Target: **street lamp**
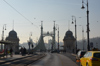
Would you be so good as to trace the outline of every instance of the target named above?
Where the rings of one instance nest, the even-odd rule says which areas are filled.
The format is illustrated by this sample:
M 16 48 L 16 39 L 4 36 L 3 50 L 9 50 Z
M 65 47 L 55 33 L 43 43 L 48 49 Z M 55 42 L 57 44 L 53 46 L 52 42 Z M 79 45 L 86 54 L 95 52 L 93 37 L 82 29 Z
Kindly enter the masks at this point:
M 87 40 L 88 44 L 87 47 L 88 51 L 90 51 L 89 40 L 89 30 L 90 32 L 89 27 L 89 13 L 88 4 L 88 0 L 87 1 L 87 5 L 86 3 L 87 9 Z M 82 1 L 82 7 L 80 8 L 84 9 L 85 8 L 84 5 L 85 4 L 83 0 Z
M 6 30 L 6 24 L 3 25 L 2 36 L 2 42 L 4 39 L 4 30 Z
M 74 17 L 75 19 L 75 33 L 76 45 L 76 54 L 77 52 L 77 31 L 76 26 L 77 28 L 76 21 L 76 17 L 74 16 L 72 16 L 72 25 L 74 23 L 73 20 Z
M 3 25 L 2 36 L 2 41 L 4 41 L 4 30 L 6 30 L 6 24 Z M 1 51 L 3 49 L 3 45 L 1 43 Z

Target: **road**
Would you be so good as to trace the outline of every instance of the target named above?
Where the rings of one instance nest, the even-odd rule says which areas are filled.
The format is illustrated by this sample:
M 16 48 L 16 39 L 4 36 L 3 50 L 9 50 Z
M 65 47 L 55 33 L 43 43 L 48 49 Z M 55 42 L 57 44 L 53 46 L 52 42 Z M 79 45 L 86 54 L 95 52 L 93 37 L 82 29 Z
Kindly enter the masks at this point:
M 41 54 L 33 55 L 35 54 L 33 54 L 29 56 L 27 56 L 20 58 L 13 59 L 6 61 L 0 63 L 0 66 L 27 66 L 32 63 L 46 56 L 45 55 L 44 53 Z
M 66 56 L 61 54 L 55 53 L 47 53 L 46 52 L 47 56 L 29 65 L 27 66 L 78 66 L 78 65 Z

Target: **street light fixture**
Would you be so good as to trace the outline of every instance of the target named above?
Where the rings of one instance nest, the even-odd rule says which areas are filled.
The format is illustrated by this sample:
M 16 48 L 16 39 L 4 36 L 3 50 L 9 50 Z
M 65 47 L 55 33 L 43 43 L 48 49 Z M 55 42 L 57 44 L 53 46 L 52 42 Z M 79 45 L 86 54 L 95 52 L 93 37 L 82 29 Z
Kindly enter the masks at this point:
M 77 52 L 77 31 L 76 26 L 77 28 L 76 21 L 76 17 L 74 16 L 72 16 L 72 24 L 74 24 L 73 19 L 74 17 L 75 19 L 75 33 L 76 45 L 76 54 Z
M 84 1 L 82 0 L 82 5 L 81 9 L 82 9 L 86 8 L 84 6 Z
M 90 51 L 89 40 L 89 30 L 90 32 L 89 27 L 89 13 L 88 4 L 88 0 L 87 1 L 87 5 L 86 3 L 87 9 L 87 40 L 88 44 L 87 47 L 88 51 Z M 85 4 L 83 0 L 82 1 L 82 7 L 80 8 L 84 9 L 85 8 L 84 5 Z

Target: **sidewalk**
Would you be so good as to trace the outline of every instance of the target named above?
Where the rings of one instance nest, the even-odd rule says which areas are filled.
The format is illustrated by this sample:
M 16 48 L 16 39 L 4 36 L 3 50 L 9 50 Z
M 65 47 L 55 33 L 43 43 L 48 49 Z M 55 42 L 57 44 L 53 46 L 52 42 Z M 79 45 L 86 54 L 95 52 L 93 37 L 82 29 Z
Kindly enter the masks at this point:
M 9 54 L 7 58 L 6 57 L 2 58 L 4 57 L 0 58 L 0 64 L 10 61 L 17 60 L 15 59 L 20 59 L 26 57 L 31 56 L 31 54 L 29 55 L 25 54 L 27 55 L 23 56 L 19 54 L 20 55 L 13 55 L 13 57 L 9 57 L 11 56 Z
M 76 61 L 76 54 L 65 52 L 67 53 L 61 53 L 64 55 L 68 57 L 69 58 L 78 65 L 80 64 L 77 62 Z

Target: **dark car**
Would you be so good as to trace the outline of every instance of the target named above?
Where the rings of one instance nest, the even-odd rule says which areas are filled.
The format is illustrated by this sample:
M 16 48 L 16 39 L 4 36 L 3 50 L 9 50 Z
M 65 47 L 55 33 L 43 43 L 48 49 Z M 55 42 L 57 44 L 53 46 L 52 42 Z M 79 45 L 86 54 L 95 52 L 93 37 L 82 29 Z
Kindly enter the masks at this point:
M 78 60 L 82 57 L 83 57 L 86 52 L 87 51 L 81 50 L 77 53 L 76 60 Z
M 57 50 L 53 50 L 53 51 L 50 52 L 52 53 L 59 53 L 61 51 Z

